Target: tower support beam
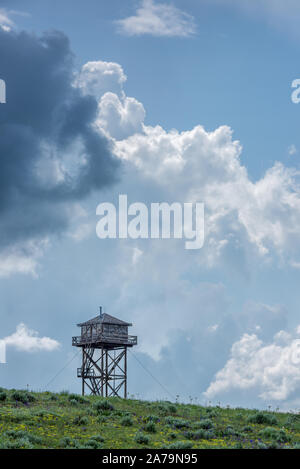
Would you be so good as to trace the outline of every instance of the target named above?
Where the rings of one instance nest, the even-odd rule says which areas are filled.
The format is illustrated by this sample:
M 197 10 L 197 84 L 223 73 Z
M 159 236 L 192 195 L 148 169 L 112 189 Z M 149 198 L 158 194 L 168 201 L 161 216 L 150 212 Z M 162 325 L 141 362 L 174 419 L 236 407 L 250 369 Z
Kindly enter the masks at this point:
M 106 397 L 115 396 L 127 398 L 127 346 L 120 347 L 108 348 L 104 347 L 98 348 L 91 346 L 82 346 L 82 366 L 78 370 L 78 375 L 82 380 L 82 395 L 85 395 L 85 385 L 90 390 L 91 394 Z

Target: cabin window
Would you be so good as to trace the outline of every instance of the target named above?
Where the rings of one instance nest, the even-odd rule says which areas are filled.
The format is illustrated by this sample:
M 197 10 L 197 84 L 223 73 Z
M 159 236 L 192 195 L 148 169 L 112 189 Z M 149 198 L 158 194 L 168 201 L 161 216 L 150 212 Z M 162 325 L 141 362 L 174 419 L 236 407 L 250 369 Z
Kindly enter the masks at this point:
M 128 335 L 128 328 L 127 326 L 123 326 L 110 324 L 104 324 L 103 327 L 105 333 L 119 336 L 120 335 Z

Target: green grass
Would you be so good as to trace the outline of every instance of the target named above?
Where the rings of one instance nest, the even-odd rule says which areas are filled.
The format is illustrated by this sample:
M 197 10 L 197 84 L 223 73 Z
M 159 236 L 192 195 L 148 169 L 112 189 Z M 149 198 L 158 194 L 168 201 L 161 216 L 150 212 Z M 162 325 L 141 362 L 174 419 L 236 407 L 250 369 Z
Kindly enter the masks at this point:
M 30 393 L 26 391 L 6 390 L 0 389 L 0 449 L 12 448 L 53 448 L 112 449 L 143 448 L 161 449 L 170 448 L 191 448 L 196 449 L 217 448 L 300 448 L 300 415 L 267 411 L 261 412 L 253 410 L 212 407 L 205 407 L 189 404 L 176 404 L 168 402 L 152 402 L 129 399 L 125 400 L 114 398 L 104 399 L 95 396 L 83 397 L 65 392 L 57 394 L 48 392 L 42 393 Z

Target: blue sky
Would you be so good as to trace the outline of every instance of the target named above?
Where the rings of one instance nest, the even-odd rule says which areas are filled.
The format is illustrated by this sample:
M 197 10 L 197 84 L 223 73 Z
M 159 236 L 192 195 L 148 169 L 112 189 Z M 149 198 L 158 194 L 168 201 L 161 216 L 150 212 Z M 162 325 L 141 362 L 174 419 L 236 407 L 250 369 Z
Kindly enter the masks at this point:
M 3 162 L 3 200 L 8 201 L 3 212 L 0 263 L 1 330 L 3 338 L 11 337 L 20 323 L 51 342 L 32 341 L 32 333 L 25 328 L 8 341 L 7 364 L 0 367 L 3 386 L 42 388 L 74 354 L 69 342 L 76 331 L 75 324 L 93 316 L 101 303 L 111 313 L 133 322 L 140 339 L 136 354 L 173 395 L 198 397 L 199 402 L 211 401 L 234 405 L 264 406 L 269 404 L 297 408 L 300 383 L 299 365 L 291 357 L 298 338 L 300 201 L 299 178 L 299 142 L 300 107 L 291 102 L 291 82 L 299 76 L 299 38 L 296 20 L 300 14 L 300 6 L 292 0 L 286 2 L 263 0 L 242 3 L 234 0 L 172 1 L 98 1 L 1 0 L 0 24 L 4 25 L 1 78 L 5 78 L 11 94 L 22 70 L 18 53 L 26 57 L 30 68 L 46 82 L 40 82 L 34 74 L 28 95 L 34 103 L 37 95 L 42 104 L 29 110 L 22 123 L 17 116 L 27 103 L 13 104 L 1 105 L 2 153 L 7 151 L 12 122 L 26 129 L 29 121 L 34 138 L 31 145 L 40 146 L 34 161 L 22 142 L 23 134 L 17 133 L 14 140 L 21 144 L 10 156 L 18 155 L 13 179 Z M 207 206 L 207 228 L 205 244 L 201 252 L 186 252 L 180 242 L 172 240 L 99 240 L 95 234 L 97 204 L 103 201 L 115 201 L 119 193 L 127 193 L 130 201 L 198 200 Z M 47 157 L 47 147 L 59 148 L 57 159 L 72 167 L 81 150 L 78 139 L 84 139 L 93 169 L 96 159 L 98 169 L 90 172 L 88 181 L 79 175 L 74 189 L 53 185 L 54 170 Z M 129 392 L 146 398 L 168 397 L 135 361 L 131 359 Z M 47 47 L 55 47 L 55 55 L 64 54 L 65 60 L 45 58 L 41 61 L 40 36 L 50 30 L 61 31 L 69 40 L 75 63 L 67 65 L 70 55 L 61 36 L 48 37 Z M 75 360 L 51 384 L 51 389 L 79 389 Z M 64 118 L 69 129 L 52 119 L 62 102 L 73 103 L 72 113 L 66 106 Z M 48 60 L 50 67 L 67 67 L 56 83 L 42 70 Z M 27 179 L 27 168 L 35 168 L 38 164 L 40 181 Z M 23 32 L 28 34 L 27 48 L 11 38 Z M 86 121 L 96 123 L 95 135 L 86 129 Z M 99 146 L 89 153 L 91 139 L 99 139 Z M 72 75 L 78 82 L 74 94 L 70 82 Z M 11 195 L 14 189 L 20 198 L 18 205 Z M 48 192 L 40 186 L 51 180 Z M 67 143 L 61 148 L 60 134 Z M 8 50 L 13 47 L 18 60 Z M 99 63 L 93 72 L 91 62 Z M 97 160 L 98 149 L 103 158 Z
M 113 1 L 108 3 L 90 0 L 85 4 L 69 0 L 48 2 L 29 0 L 26 4 L 26 12 L 30 13 L 30 17 L 14 16 L 19 27 L 39 33 L 52 28 L 64 31 L 69 37 L 79 64 L 98 59 L 121 63 L 129 78 L 124 89 L 129 96 L 134 96 L 143 103 L 147 111 L 147 123 L 152 124 L 160 123 L 166 128 L 188 129 L 200 123 L 210 130 L 225 123 L 233 128 L 244 147 L 243 157 L 249 171 L 256 179 L 273 161 L 285 159 L 288 164 L 286 149 L 292 141 L 297 143 L 298 110 L 289 99 L 291 81 L 297 76 L 299 55 L 298 41 L 287 32 L 280 32 L 261 18 L 250 17 L 224 3 L 187 1 L 185 10 L 194 16 L 197 26 L 197 34 L 191 38 L 159 38 L 149 35 L 134 37 L 125 37 L 116 33 L 115 21 L 133 14 L 138 2 Z M 24 11 L 24 1 L 3 1 L 3 5 L 20 11 Z M 172 3 L 182 8 L 181 1 Z M 152 95 L 155 90 L 155 101 Z M 287 118 L 282 120 L 282 114 Z
M 126 93 L 142 101 L 147 111 L 147 123 L 152 124 L 160 123 L 166 128 L 188 129 L 200 123 L 211 130 L 224 123 L 232 127 L 244 146 L 243 158 L 251 175 L 256 179 L 273 161 L 285 159 L 289 163 L 286 150 L 292 140 L 297 145 L 298 109 L 289 101 L 290 85 L 298 70 L 297 64 L 299 58 L 298 41 L 290 35 L 288 30 L 283 32 L 269 24 L 260 17 L 249 16 L 223 2 L 187 1 L 185 10 L 195 17 L 197 32 L 193 37 L 184 39 L 176 37 L 159 38 L 148 35 L 128 37 L 116 33 L 115 21 L 133 14 L 138 2 L 113 1 L 108 3 L 90 0 L 85 4 L 69 0 L 48 2 L 29 0 L 26 4 L 26 10 L 31 16 L 14 16 L 19 28 L 40 33 L 49 29 L 57 29 L 65 32 L 70 39 L 79 64 L 98 59 L 120 63 L 129 77 L 125 87 Z M 15 10 L 24 11 L 24 1 L 3 1 L 3 5 Z M 172 3 L 182 9 L 182 1 Z

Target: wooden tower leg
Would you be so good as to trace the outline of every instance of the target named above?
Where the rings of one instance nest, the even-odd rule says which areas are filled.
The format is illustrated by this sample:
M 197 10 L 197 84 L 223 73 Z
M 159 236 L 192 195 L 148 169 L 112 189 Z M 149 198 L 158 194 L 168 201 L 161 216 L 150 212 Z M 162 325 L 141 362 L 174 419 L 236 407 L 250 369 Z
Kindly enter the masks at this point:
M 101 382 L 100 380 L 101 386 L 101 397 L 103 397 L 103 393 L 104 379 L 104 359 L 103 355 L 104 351 L 102 346 L 101 351 Z
M 108 397 L 108 381 L 109 377 L 108 360 L 108 352 L 106 349 L 105 358 L 105 375 L 106 379 L 105 384 L 105 396 Z
M 85 351 L 83 346 L 82 351 L 82 371 L 84 368 L 84 357 Z M 83 397 L 85 392 L 84 387 L 84 377 L 82 373 L 82 395 Z
M 125 377 L 124 388 L 124 398 L 127 399 L 127 347 L 125 347 L 124 364 L 124 373 Z

